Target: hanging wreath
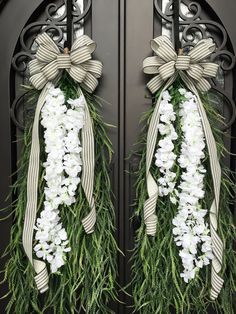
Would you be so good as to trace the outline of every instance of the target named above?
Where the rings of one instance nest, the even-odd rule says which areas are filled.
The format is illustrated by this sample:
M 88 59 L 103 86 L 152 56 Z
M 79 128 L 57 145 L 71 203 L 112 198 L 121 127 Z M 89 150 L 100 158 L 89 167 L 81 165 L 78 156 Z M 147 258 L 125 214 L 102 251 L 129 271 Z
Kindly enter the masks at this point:
M 109 163 L 112 153 L 111 143 L 106 134 L 106 126 L 98 112 L 99 103 L 96 97 L 92 95 L 98 84 L 98 79 L 102 73 L 102 63 L 91 58 L 96 46 L 95 42 L 85 35 L 75 40 L 70 52 L 67 48 L 62 52 L 48 34 L 43 33 L 36 38 L 38 47 L 35 59 L 29 62 L 30 81 L 33 86 L 29 88 L 38 98 L 33 121 L 27 121 L 24 137 L 25 146 L 17 178 L 13 190 L 19 195 L 13 206 L 15 218 L 11 233 L 11 241 L 6 251 L 10 256 L 5 271 L 5 277 L 8 281 L 10 298 L 6 312 L 25 313 L 46 313 L 49 309 L 56 313 L 78 313 L 82 310 L 88 313 L 111 313 L 107 303 L 117 298 L 116 287 L 116 257 L 117 247 L 114 237 L 114 210 L 111 198 L 111 188 L 109 176 Z M 39 299 L 39 293 L 44 294 Z
M 206 313 L 211 307 L 220 313 L 233 313 L 233 297 L 235 290 L 236 259 L 233 249 L 233 243 L 236 234 L 230 207 L 235 190 L 232 174 L 224 165 L 220 166 L 219 159 L 226 151 L 223 145 L 222 134 L 217 127 L 223 120 L 218 113 L 209 104 L 207 93 L 211 86 L 207 79 L 216 76 L 219 65 L 206 61 L 215 50 L 215 45 L 211 39 L 202 39 L 184 56 L 182 51 L 177 55 L 169 39 L 164 36 L 160 36 L 151 41 L 151 47 L 156 56 L 144 59 L 143 68 L 145 73 L 155 75 L 147 85 L 148 89 L 155 95 L 155 105 L 146 116 L 147 123 L 139 143 L 146 145 L 146 149 L 139 152 L 141 159 L 137 176 L 137 198 L 135 215 L 142 218 L 141 227 L 137 230 L 133 263 L 133 293 L 135 310 L 141 313 L 170 313 L 173 308 L 178 313 Z

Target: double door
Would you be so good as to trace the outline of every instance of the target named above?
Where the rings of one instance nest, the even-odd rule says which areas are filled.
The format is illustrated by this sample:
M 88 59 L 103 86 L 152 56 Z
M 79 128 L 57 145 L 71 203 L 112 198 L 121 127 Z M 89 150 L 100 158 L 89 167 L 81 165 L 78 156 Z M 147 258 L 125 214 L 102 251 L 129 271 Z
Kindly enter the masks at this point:
M 111 168 L 112 185 L 115 196 L 116 222 L 116 236 L 120 248 L 126 256 L 119 255 L 118 266 L 120 286 L 126 286 L 130 280 L 131 272 L 131 265 L 129 261 L 133 244 L 134 233 L 139 221 L 131 223 L 130 219 L 133 210 L 132 205 L 135 198 L 135 173 L 139 161 L 135 156 L 127 158 L 135 148 L 142 125 L 140 121 L 141 116 L 152 104 L 152 100 L 145 87 L 147 79 L 142 71 L 142 62 L 144 58 L 151 55 L 150 40 L 163 33 L 171 36 L 172 30 L 171 1 L 165 0 L 76 0 L 81 12 L 89 12 L 75 26 L 78 32 L 83 32 L 91 36 L 97 43 L 96 58 L 102 61 L 104 65 L 103 77 L 97 91 L 98 96 L 106 101 L 102 109 L 104 120 L 116 127 L 110 129 L 109 136 L 113 144 L 114 152 Z M 0 160 L 0 208 L 6 207 L 7 203 L 6 199 L 11 183 L 14 178 L 11 174 L 17 169 L 17 161 L 21 153 L 21 146 L 14 141 L 22 132 L 21 128 L 24 121 L 24 99 L 20 85 L 25 82 L 27 74 L 24 70 L 24 61 L 32 52 L 32 44 L 37 33 L 43 27 L 56 27 L 64 29 L 64 22 L 55 22 L 57 8 L 63 12 L 64 1 L 20 0 L 9 0 L 3 2 L 0 14 L 0 41 L 2 45 L 0 51 L 0 99 L 1 103 L 0 126 L 0 145 L 1 149 Z M 198 37 L 211 36 L 216 40 L 219 48 L 218 62 L 224 61 L 224 56 L 222 52 L 226 49 L 233 53 L 236 49 L 236 33 L 234 25 L 234 12 L 236 12 L 236 3 L 231 0 L 222 1 L 214 0 L 193 2 L 188 0 L 183 0 L 181 6 L 181 32 L 184 42 L 192 41 L 194 36 Z M 233 84 L 233 71 L 222 71 L 217 83 L 228 98 L 227 102 L 221 97 L 216 98 L 227 120 L 232 117 L 231 99 L 234 95 Z M 1 224 L 1 230 L 0 253 L 7 246 L 13 219 L 9 218 Z M 120 297 L 124 304 L 115 305 L 116 313 L 131 313 L 129 306 L 133 303 L 130 297 L 121 293 Z M 234 152 L 235 146 L 229 138 L 226 142 L 228 149 Z M 4 313 L 5 302 L 0 300 L 1 313 Z M 233 161 L 228 158 L 224 161 L 234 167 Z M 236 129 L 232 127 L 227 131 L 234 135 Z M 231 63 L 229 55 L 225 62 Z M 56 5 L 50 7 L 50 2 Z

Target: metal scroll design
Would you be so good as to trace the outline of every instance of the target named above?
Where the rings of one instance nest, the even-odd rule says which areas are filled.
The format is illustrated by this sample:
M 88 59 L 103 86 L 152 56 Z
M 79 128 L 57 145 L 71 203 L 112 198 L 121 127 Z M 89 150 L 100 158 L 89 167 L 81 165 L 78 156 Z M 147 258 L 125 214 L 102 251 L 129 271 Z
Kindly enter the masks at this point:
M 183 49 L 187 51 L 201 39 L 212 37 L 216 43 L 217 47 L 215 54 L 212 55 L 211 62 L 219 62 L 220 69 L 225 77 L 230 74 L 235 65 L 236 61 L 235 55 L 226 48 L 229 41 L 227 33 L 225 29 L 221 23 L 212 19 L 201 18 L 204 12 L 199 2 L 187 0 L 180 0 L 181 4 L 187 7 L 189 15 L 184 14 L 180 4 L 179 22 L 180 26 L 180 32 L 182 32 L 182 37 L 181 41 Z M 234 122 L 236 118 L 235 102 L 228 94 L 218 81 L 214 80 L 212 83 L 213 90 L 224 98 L 224 104 L 230 107 L 231 116 L 227 122 L 226 121 L 222 127 L 224 131 L 230 128 Z M 173 0 L 169 1 L 164 11 L 161 9 L 160 0 L 154 0 L 155 11 L 162 21 L 173 27 L 173 10 L 172 8 Z
M 35 48 L 33 44 L 36 37 L 42 30 L 48 33 L 52 36 L 59 47 L 63 50 L 63 43 L 64 35 L 66 24 L 67 0 L 60 0 L 56 3 L 49 3 L 44 10 L 44 12 L 41 12 L 43 19 L 38 21 L 31 22 L 25 26 L 20 35 L 18 45 L 18 52 L 13 57 L 12 62 L 12 66 L 16 73 L 21 76 L 25 77 L 27 73 L 27 65 L 30 60 L 34 57 L 35 52 Z M 88 15 L 89 15 L 92 4 L 92 0 L 86 0 L 84 4 L 84 9 L 82 13 L 76 0 L 73 0 L 73 24 L 75 25 L 80 23 L 85 20 Z M 17 111 L 22 105 L 22 101 L 24 95 L 19 95 L 13 102 L 11 110 L 11 115 L 13 123 L 22 131 L 24 127 L 23 124 L 18 120 L 17 115 L 18 117 Z M 65 5 L 64 13 L 59 16 L 56 15 L 57 11 Z

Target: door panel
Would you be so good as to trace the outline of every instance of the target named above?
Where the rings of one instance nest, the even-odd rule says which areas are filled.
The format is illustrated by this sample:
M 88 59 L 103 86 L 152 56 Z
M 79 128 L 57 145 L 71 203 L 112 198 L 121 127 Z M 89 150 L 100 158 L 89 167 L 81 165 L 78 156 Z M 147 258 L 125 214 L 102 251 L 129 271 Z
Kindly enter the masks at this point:
M 172 16 L 164 13 L 164 8 L 163 4 L 171 1 L 157 0 L 151 1 L 133 0 L 128 0 L 126 3 L 125 54 L 125 113 L 125 120 L 124 131 L 125 151 L 126 157 L 134 148 L 134 144 L 137 143 L 142 125 L 139 122 L 142 115 L 152 104 L 151 96 L 146 89 L 145 85 L 150 78 L 144 75 L 142 69 L 142 60 L 151 55 L 150 40 L 153 38 L 162 34 L 164 17 L 168 20 Z M 198 9 L 192 5 L 194 15 L 199 10 L 199 19 L 210 23 L 206 24 L 208 37 L 210 34 L 217 43 L 219 48 L 225 40 L 225 47 L 221 47 L 221 51 L 226 49 L 233 54 L 236 41 L 236 32 L 232 24 L 234 18 L 231 12 L 236 12 L 236 3 L 230 1 L 229 12 L 221 0 L 216 1 L 197 1 L 199 6 Z M 135 199 L 135 177 L 134 173 L 137 169 L 138 159 L 132 158 L 125 163 L 127 174 L 125 180 L 125 211 L 124 215 L 125 221 L 125 250 L 126 254 L 125 283 L 129 283 L 131 276 L 131 264 L 129 260 L 131 256 L 130 252 L 134 245 L 133 241 L 136 224 L 130 224 L 130 218 L 132 215 L 132 205 Z M 230 71 L 223 71 L 222 76 L 224 80 L 222 92 L 225 92 L 230 99 L 234 95 L 233 84 L 233 77 L 234 73 L 231 69 Z M 228 122 L 232 117 L 234 102 L 228 101 L 220 97 L 218 105 L 221 109 L 222 113 Z M 226 136 L 225 139 L 225 144 L 228 149 L 235 150 L 235 141 Z M 222 31 L 221 12 L 224 11 L 222 17 L 223 21 L 227 16 L 230 21 L 226 22 L 229 28 L 224 34 Z M 225 158 L 225 162 L 235 170 L 234 159 L 229 156 Z M 235 124 L 226 132 L 229 134 L 235 134 Z M 132 305 L 132 299 L 126 296 L 126 302 L 127 306 Z M 185 6 L 190 5 L 194 1 L 181 1 Z M 194 23 L 194 21 L 181 26 L 181 30 Z M 131 309 L 127 307 L 125 313 L 132 313 Z M 163 10 L 162 16 L 158 13 L 158 9 Z M 219 61 L 225 60 L 222 54 Z M 231 64 L 235 62 L 234 56 Z M 128 292 L 132 293 L 131 287 Z M 211 25 L 212 21 L 216 25 Z M 212 92 L 216 95 L 216 90 Z
M 37 33 L 46 25 L 45 21 L 51 20 L 50 25 L 54 28 L 60 24 L 48 16 L 53 12 L 52 8 L 47 12 L 49 1 L 25 1 L 11 0 L 6 5 L 1 13 L 0 23 L 1 27 L 0 36 L 1 40 L 6 41 L 5 49 L 1 51 L 1 63 L 2 69 L 0 81 L 2 85 L 0 91 L 3 107 L 0 117 L 2 135 L 1 140 L 1 144 L 4 150 L 0 158 L 1 167 L 0 196 L 0 208 L 6 206 L 5 198 L 9 192 L 9 187 L 14 178 L 10 178 L 11 173 L 17 169 L 16 162 L 21 155 L 21 145 L 15 143 L 15 139 L 22 136 L 22 130 L 17 127 L 10 117 L 10 108 L 16 104 L 15 116 L 22 126 L 25 118 L 22 112 L 25 105 L 24 98 L 19 98 L 22 94 L 22 89 L 20 85 L 27 82 L 27 72 L 21 71 L 24 65 L 22 53 L 31 54 L 31 46 Z M 106 122 L 116 127 L 110 129 L 109 136 L 113 144 L 114 154 L 111 166 L 111 178 L 118 178 L 119 171 L 118 156 L 119 152 L 118 139 L 118 129 L 119 73 L 119 2 L 115 0 L 98 0 L 94 1 L 84 0 L 84 10 L 91 4 L 88 15 L 83 21 L 84 32 L 93 38 L 97 43 L 97 47 L 94 58 L 102 61 L 104 66 L 103 77 L 99 82 L 99 86 L 95 93 L 100 97 L 103 104 L 101 112 Z M 9 241 L 10 230 L 12 223 L 12 217 L 1 225 L 4 236 L 0 244 L 1 254 Z M 115 202 L 116 216 L 119 217 L 118 210 L 118 181 L 113 179 L 112 184 L 115 197 Z M 0 301 L 0 312 L 4 313 L 6 301 Z M 117 314 L 121 305 L 119 303 L 112 305 Z M 62 0 L 52 1 L 58 7 L 64 4 Z M 117 237 L 117 241 L 119 241 L 118 229 L 120 231 L 118 219 L 116 223 Z M 6 285 L 3 290 L 1 286 L 1 293 L 7 291 Z M 35 22 L 39 22 L 39 26 L 35 26 Z M 11 63 L 14 59 L 15 66 Z M 4 261 L 1 261 L 1 270 L 2 266 Z M 10 30 L 6 33 L 4 29 Z M 65 27 L 63 24 L 58 27 Z M 18 53 L 22 55 L 18 58 Z M 21 35 L 25 32 L 25 36 Z

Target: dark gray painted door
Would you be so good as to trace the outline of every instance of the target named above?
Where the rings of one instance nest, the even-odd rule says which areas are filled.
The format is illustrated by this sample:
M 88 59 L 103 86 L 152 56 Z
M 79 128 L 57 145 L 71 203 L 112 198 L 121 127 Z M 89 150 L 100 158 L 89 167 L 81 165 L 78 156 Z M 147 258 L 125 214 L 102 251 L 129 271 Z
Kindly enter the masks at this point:
M 142 71 L 142 60 L 151 54 L 149 42 L 155 36 L 161 34 L 161 20 L 155 9 L 154 3 L 161 7 L 161 0 L 92 0 L 92 6 L 85 24 L 85 32 L 91 36 L 98 44 L 95 56 L 104 63 L 104 73 L 97 93 L 110 104 L 103 107 L 102 113 L 106 121 L 116 126 L 116 128 L 112 128 L 109 134 L 114 147 L 114 154 L 112 165 L 113 190 L 115 195 L 117 238 L 118 243 L 125 256 L 119 256 L 118 264 L 120 286 L 125 286 L 129 282 L 131 274 L 129 259 L 133 244 L 134 226 L 129 222 L 132 211 L 131 205 L 135 197 L 134 188 L 135 177 L 133 173 L 136 169 L 138 160 L 134 158 L 126 159 L 137 141 L 141 126 L 139 122 L 141 115 L 151 104 L 151 100 L 145 97 L 145 85 L 147 80 Z M 12 58 L 21 47 L 18 41 L 20 35 L 25 26 L 34 21 L 45 18 L 44 8 L 48 1 L 36 0 L 7 0 L 0 14 L 0 41 L 2 45 L 0 51 L 0 87 L 1 110 L 0 119 L 0 145 L 1 149 L 0 160 L 0 209 L 7 205 L 6 198 L 12 179 L 10 175 L 16 168 L 16 161 L 20 154 L 20 148 L 13 142 L 20 131 L 12 122 L 10 118 L 10 109 L 14 99 L 22 93 L 19 87 L 24 79 L 14 71 L 11 66 Z M 236 12 L 236 2 L 231 0 L 214 0 L 205 1 L 198 1 L 202 8 L 200 15 L 202 19 L 209 19 L 216 20 L 224 25 L 228 33 L 227 48 L 233 52 L 236 47 L 236 33 L 234 25 L 234 12 Z M 1 232 L 0 251 L 2 253 L 8 242 L 12 220 L 11 218 L 1 224 Z M 131 298 L 121 293 L 121 300 L 127 304 L 116 304 L 115 309 L 116 313 L 131 313 L 132 311 L 128 306 L 132 304 Z M 224 84 L 228 94 L 232 96 L 234 92 L 232 81 L 233 73 L 224 73 Z M 230 116 L 231 112 L 225 103 L 224 110 L 225 116 Z M 226 145 L 234 151 L 236 146 L 229 140 Z M 0 300 L 0 312 L 4 313 L 5 302 Z M 215 31 L 214 36 L 220 40 L 221 34 Z M 6 289 L 1 287 L 1 296 Z M 233 160 L 226 160 L 233 166 Z M 60 3 L 63 1 L 59 0 L 51 2 Z M 231 131 L 235 134 L 235 127 Z M 187 4 L 191 1 L 185 0 Z

